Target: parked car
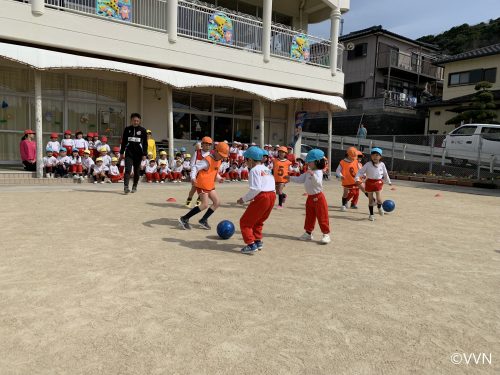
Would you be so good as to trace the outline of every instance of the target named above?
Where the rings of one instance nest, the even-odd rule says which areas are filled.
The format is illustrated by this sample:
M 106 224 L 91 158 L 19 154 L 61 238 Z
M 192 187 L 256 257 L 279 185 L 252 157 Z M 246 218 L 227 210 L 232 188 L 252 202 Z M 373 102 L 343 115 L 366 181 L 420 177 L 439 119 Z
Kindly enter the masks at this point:
M 494 157 L 494 165 L 500 166 L 500 125 L 482 124 L 467 124 L 459 127 L 450 132 L 443 141 L 442 147 L 445 148 L 446 156 L 450 158 L 453 164 L 465 166 L 468 163 L 477 164 L 479 153 L 480 150 L 480 156 L 481 164 L 490 164 Z
M 301 147 L 301 151 L 300 156 L 304 161 L 306 157 L 306 156 L 309 151 L 313 149 L 314 148 L 310 146 L 305 144 L 302 144 Z

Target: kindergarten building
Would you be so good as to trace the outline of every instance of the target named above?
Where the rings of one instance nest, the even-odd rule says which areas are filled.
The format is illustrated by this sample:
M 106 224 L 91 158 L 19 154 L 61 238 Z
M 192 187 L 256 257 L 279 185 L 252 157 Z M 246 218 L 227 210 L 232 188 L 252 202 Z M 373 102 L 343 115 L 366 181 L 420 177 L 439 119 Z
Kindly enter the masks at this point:
M 214 0 L 203 2 L 191 0 L 32 0 L 28 1 L 0 0 L 0 134 L 0 163 L 19 162 L 19 142 L 25 128 L 37 131 L 37 143 L 44 146 L 50 133 L 79 130 L 107 135 L 111 144 L 117 144 L 132 112 L 141 112 L 144 127 L 152 130 L 155 139 L 168 141 L 173 146 L 192 144 L 206 134 L 218 140 L 279 144 L 291 144 L 297 137 L 296 120 L 303 111 L 326 111 L 330 113 L 346 109 L 343 99 L 344 75 L 342 71 L 342 46 L 338 44 L 338 33 L 341 14 L 349 10 L 349 0 Z M 325 40 L 308 34 L 307 25 L 331 19 L 331 39 Z

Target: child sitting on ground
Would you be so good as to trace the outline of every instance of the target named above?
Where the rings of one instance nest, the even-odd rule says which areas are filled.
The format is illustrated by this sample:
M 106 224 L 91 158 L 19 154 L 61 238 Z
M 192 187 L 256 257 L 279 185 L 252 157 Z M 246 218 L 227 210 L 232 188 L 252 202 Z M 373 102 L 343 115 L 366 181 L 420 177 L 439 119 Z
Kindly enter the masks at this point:
M 62 147 L 59 152 L 59 155 L 57 159 L 56 170 L 56 177 L 65 177 L 68 175 L 70 168 L 71 164 L 71 160 L 72 159 L 67 156 L 67 151 L 65 147 Z
M 118 158 L 114 157 L 113 157 L 111 161 L 111 165 L 109 166 L 109 170 L 108 175 L 109 179 L 108 182 L 112 183 L 116 183 L 123 182 L 122 177 L 119 171 L 118 164 L 117 166 L 118 160 Z
M 94 184 L 96 184 L 99 182 L 102 184 L 104 184 L 106 177 L 106 173 L 107 173 L 109 169 L 103 163 L 103 159 L 100 157 L 98 157 L 94 166 L 92 174 L 94 179 Z
M 155 159 L 151 159 L 150 161 L 149 159 L 149 164 L 146 166 L 145 173 L 147 183 L 151 183 L 153 182 L 158 183 L 159 181 L 159 175 L 158 170 Z
M 95 164 L 91 157 L 91 151 L 87 149 L 88 150 L 84 150 L 84 154 L 82 160 L 82 168 L 83 178 L 87 178 L 92 175 L 92 169 Z
M 53 178 L 54 176 L 55 169 L 57 164 L 57 159 L 53 156 L 53 152 L 51 148 L 47 147 L 46 151 L 46 155 L 43 159 L 44 172 L 45 172 L 47 178 Z
M 171 171 L 167 164 L 167 160 L 163 159 L 160 159 L 159 164 L 159 173 L 160 183 L 165 183 L 166 179 L 171 180 L 172 178 L 172 176 Z
M 73 174 L 73 178 L 76 179 L 83 179 L 82 174 L 83 174 L 82 159 L 79 154 L 79 150 L 75 147 L 72 151 L 72 155 L 70 163 L 71 165 L 71 173 Z

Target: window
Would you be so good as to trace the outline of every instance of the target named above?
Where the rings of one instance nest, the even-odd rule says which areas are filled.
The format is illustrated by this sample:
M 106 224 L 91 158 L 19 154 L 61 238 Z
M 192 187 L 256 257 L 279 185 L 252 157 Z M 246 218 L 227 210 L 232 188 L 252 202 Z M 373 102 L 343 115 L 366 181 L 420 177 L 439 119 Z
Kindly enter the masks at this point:
M 191 109 L 194 110 L 200 111 L 211 112 L 212 104 L 212 96 L 208 94 L 194 94 L 193 92 L 191 99 Z
M 361 44 L 356 44 L 353 50 L 348 51 L 348 57 L 347 55 L 348 60 L 351 60 L 367 56 L 367 43 L 359 43 Z
M 500 127 L 483 127 L 481 131 L 482 137 L 487 140 L 500 142 Z
M 248 116 L 252 116 L 252 101 L 250 100 L 239 99 L 235 99 L 235 107 L 234 114 L 237 115 Z
M 364 97 L 365 91 L 365 83 L 363 82 L 356 82 L 354 83 L 350 83 L 345 85 L 344 92 L 344 97 L 347 99 L 361 98 Z
M 215 96 L 214 103 L 214 112 L 220 113 L 233 114 L 234 100 L 232 97 L 227 97 Z
M 173 108 L 188 109 L 190 108 L 190 92 L 174 91 L 172 96 L 173 100 Z
M 475 84 L 481 81 L 487 81 L 492 83 L 496 83 L 496 68 L 490 68 L 488 69 L 478 69 L 469 71 L 453 73 L 449 73 L 449 86 L 458 85 Z
M 96 100 L 97 92 L 97 80 L 92 78 L 79 77 L 73 76 L 68 76 L 68 96 L 72 98 Z
M 476 130 L 477 126 L 464 126 L 459 128 L 450 135 L 456 136 L 454 135 L 461 136 L 469 136 L 474 134 Z
M 121 82 L 105 80 L 98 80 L 98 101 L 113 102 L 126 102 L 126 94 L 127 96 L 126 84 L 125 82 Z

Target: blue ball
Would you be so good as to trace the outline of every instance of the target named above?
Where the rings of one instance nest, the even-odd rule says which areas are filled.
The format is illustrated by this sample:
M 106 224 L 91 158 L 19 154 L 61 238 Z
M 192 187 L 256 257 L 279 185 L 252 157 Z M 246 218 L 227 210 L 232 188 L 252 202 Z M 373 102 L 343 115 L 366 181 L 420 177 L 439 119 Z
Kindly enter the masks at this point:
M 217 226 L 217 234 L 223 239 L 229 239 L 235 232 L 235 227 L 233 223 L 231 221 L 227 220 L 222 220 Z
M 390 212 L 394 211 L 395 207 L 395 202 L 391 200 L 385 200 L 382 205 L 384 211 L 386 212 Z

